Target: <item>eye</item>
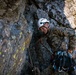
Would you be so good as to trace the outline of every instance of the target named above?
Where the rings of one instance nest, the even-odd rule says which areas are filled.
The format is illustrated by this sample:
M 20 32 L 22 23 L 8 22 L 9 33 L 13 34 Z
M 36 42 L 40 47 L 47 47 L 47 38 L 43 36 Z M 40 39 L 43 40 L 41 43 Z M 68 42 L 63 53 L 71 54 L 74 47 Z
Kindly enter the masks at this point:
M 40 24 L 43 24 L 41 21 Z
M 40 24 L 45 24 L 45 22 L 40 22 Z

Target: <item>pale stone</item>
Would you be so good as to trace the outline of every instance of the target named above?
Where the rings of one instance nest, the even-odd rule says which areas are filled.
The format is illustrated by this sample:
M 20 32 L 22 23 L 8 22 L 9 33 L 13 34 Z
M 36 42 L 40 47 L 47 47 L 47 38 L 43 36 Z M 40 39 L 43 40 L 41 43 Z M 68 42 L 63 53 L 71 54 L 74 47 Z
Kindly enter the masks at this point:
M 74 16 L 70 16 L 68 19 L 72 28 L 75 28 L 76 26 L 74 22 Z
M 65 0 L 65 1 L 64 14 L 65 14 L 68 20 L 71 25 L 72 28 L 76 28 L 76 15 L 75 17 L 76 13 L 76 0 L 71 1 L 73 0 Z

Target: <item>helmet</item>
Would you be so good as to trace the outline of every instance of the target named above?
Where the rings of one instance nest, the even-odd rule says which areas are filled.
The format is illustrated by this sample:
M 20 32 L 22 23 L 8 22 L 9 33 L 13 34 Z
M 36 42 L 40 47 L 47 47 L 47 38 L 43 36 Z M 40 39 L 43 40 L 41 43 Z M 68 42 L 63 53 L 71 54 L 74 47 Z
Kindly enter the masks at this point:
M 45 18 L 40 18 L 38 22 L 38 28 L 39 28 L 45 24 L 46 22 L 49 23 L 49 22 L 50 21 Z

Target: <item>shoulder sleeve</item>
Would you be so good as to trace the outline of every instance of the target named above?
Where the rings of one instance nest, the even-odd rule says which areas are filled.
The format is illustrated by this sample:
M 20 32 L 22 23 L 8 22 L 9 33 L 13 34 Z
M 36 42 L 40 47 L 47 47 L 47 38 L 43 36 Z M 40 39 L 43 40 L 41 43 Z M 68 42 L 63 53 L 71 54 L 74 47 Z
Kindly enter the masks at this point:
M 75 31 L 73 29 L 64 27 L 53 27 L 52 29 L 53 33 L 57 34 L 61 36 L 74 36 L 75 35 Z

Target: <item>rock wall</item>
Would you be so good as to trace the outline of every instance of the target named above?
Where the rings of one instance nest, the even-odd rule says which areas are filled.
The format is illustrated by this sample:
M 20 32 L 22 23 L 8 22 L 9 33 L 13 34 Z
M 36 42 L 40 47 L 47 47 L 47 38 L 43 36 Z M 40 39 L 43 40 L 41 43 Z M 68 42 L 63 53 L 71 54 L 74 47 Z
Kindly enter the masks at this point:
M 63 26 L 67 27 L 76 28 L 76 0 L 0 0 L 0 75 L 29 75 L 28 71 L 27 73 L 28 67 L 29 57 L 28 50 L 30 50 L 32 59 L 34 65 L 37 65 L 42 72 L 44 72 L 41 74 L 45 75 L 44 74 L 45 69 L 49 66 L 50 62 L 50 55 L 49 51 L 48 51 L 40 44 L 36 44 L 36 43 L 38 39 L 38 32 L 39 34 L 37 27 L 37 22 L 39 18 L 44 17 L 50 20 L 50 24 L 56 26 Z M 43 42 L 48 48 L 50 51 L 50 47 L 47 44 L 44 38 L 43 41 Z M 37 45 L 37 48 L 35 48 L 35 45 Z M 45 73 L 46 75 L 48 74 L 46 73 Z
M 76 28 L 76 0 L 66 0 L 65 2 L 64 13 L 69 21 L 71 25 L 72 28 Z
M 50 22 L 51 26 L 60 26 L 70 28 L 76 28 L 75 21 L 76 16 L 75 18 L 76 11 L 75 8 L 76 3 L 75 5 L 76 1 L 74 0 L 32 0 L 32 1 L 30 0 L 27 5 L 25 9 L 25 14 L 24 14 L 26 19 L 27 19 L 28 24 L 33 26 L 33 32 L 34 30 L 33 35 L 32 41 L 34 42 L 32 42 L 31 47 L 32 51 L 31 49 L 31 53 L 32 59 L 34 64 L 38 65 L 39 68 L 41 68 L 39 69 L 45 73 L 41 73 L 44 75 L 48 75 L 49 74 L 44 72 L 46 72 L 46 68 L 50 65 L 50 50 L 51 50 L 47 44 L 44 38 L 43 40 L 43 44 L 45 44 L 45 45 L 48 49 L 48 50 L 44 48 L 42 44 L 37 44 L 36 49 L 32 47 L 34 46 L 32 44 L 36 44 L 36 43 L 38 39 L 38 34 L 41 32 L 38 32 L 37 25 L 37 23 L 38 19 L 44 17 L 42 18 L 47 18 Z M 33 56 L 37 55 L 36 56 L 36 57 Z
M 24 65 L 26 57 L 26 51 L 29 46 L 29 45 L 32 35 L 31 26 L 29 29 L 27 22 L 27 21 L 24 16 L 23 13 L 24 15 L 24 11 L 27 1 L 25 0 L 0 0 L 0 75 L 20 75 L 21 73 L 21 71 Z

